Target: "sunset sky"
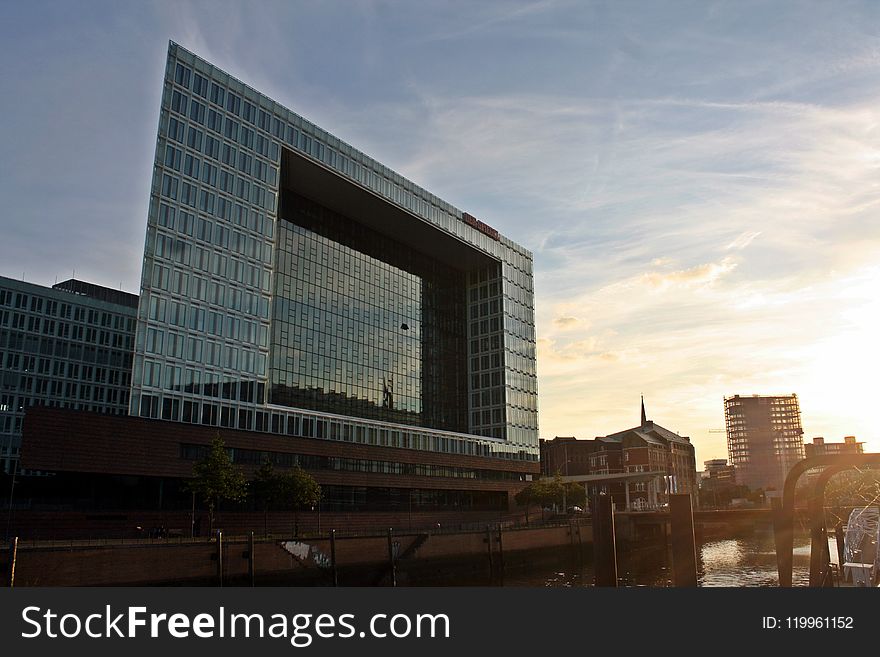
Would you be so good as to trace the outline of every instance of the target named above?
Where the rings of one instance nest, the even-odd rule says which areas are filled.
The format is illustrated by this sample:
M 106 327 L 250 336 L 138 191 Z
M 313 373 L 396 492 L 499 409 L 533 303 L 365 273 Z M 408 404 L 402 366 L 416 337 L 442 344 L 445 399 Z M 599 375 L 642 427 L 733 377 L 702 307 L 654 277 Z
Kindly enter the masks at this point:
M 0 152 L 1 238 L 0 274 L 47 285 L 71 276 L 137 293 L 165 54 L 172 39 L 534 251 L 541 436 L 596 437 L 637 425 L 641 393 L 651 420 L 693 439 L 699 461 L 726 456 L 723 396 L 798 393 L 806 438 L 856 435 L 872 452 L 880 449 L 875 411 L 880 365 L 880 6 L 877 2 L 464 2 L 215 2 L 7 2 L 1 27 L 3 148 Z

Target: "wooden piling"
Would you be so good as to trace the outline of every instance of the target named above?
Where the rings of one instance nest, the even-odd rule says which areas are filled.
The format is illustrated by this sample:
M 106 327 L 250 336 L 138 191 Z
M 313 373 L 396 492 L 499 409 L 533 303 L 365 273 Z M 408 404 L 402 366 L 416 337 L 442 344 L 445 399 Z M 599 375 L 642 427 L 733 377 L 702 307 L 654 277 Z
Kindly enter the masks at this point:
M 255 586 L 255 542 L 254 533 L 252 530 L 249 534 L 248 564 L 248 570 L 251 588 Z
M 692 502 L 690 494 L 669 494 L 673 571 L 673 582 L 675 587 L 697 587 L 696 545 L 694 531 Z
M 793 536 L 793 512 L 785 508 L 781 499 L 775 497 L 770 499 L 773 517 L 774 537 L 777 561 L 778 582 L 780 587 L 792 587 L 792 574 L 793 556 L 792 552 Z
M 499 585 L 504 586 L 504 577 L 505 573 L 504 556 L 502 533 L 503 533 L 502 527 L 499 524 L 497 540 L 498 541 L 499 575 Z
M 218 586 L 223 587 L 223 546 L 222 531 L 218 530 L 216 533 L 216 552 L 217 570 Z
M 845 530 L 842 522 L 838 521 L 835 526 L 835 537 L 837 549 L 839 574 L 841 583 L 846 581 L 844 565 L 845 561 L 844 547 L 845 543 Z
M 487 547 L 488 585 L 493 585 L 494 573 L 492 547 L 492 538 L 490 526 L 486 525 L 486 535 L 485 540 Z
M 331 567 L 333 587 L 338 587 L 338 575 L 336 553 L 336 530 L 331 528 L 330 535 Z
M 9 551 L 8 585 L 9 589 L 14 587 L 15 575 L 19 537 L 15 536 L 10 540 Z
M 595 577 L 595 586 L 600 587 L 617 587 L 618 581 L 615 534 L 612 499 L 610 495 L 596 494 L 593 499 L 593 517 Z
M 387 533 L 388 547 L 388 554 L 390 570 L 391 586 L 396 588 L 397 584 L 396 562 L 393 550 L 393 532 L 392 528 L 389 528 Z

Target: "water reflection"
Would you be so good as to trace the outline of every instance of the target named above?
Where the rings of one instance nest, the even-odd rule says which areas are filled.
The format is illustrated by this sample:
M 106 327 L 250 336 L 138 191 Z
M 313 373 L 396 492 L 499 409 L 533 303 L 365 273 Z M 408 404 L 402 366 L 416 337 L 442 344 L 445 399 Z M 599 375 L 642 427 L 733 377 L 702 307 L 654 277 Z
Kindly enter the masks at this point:
M 698 582 L 701 587 L 777 587 L 776 558 L 772 534 L 768 533 L 743 537 L 707 540 L 698 547 Z M 665 547 L 643 547 L 622 551 L 618 556 L 618 573 L 620 586 L 642 586 L 663 587 L 672 586 L 671 556 Z M 592 563 L 581 564 L 551 565 L 530 567 L 527 572 L 511 572 L 505 576 L 505 586 L 577 587 L 593 585 Z M 806 586 L 809 579 L 809 537 L 796 535 L 793 554 L 793 586 Z M 830 538 L 829 547 L 832 560 L 836 562 L 836 543 Z

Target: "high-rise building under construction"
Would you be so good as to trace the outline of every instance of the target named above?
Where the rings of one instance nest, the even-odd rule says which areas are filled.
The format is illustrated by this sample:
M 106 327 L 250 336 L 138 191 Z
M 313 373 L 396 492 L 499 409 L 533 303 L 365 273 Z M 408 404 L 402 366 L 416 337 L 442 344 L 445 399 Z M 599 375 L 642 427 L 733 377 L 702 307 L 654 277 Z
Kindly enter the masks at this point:
M 745 396 L 735 395 L 724 399 L 729 460 L 735 466 L 737 482 L 753 489 L 772 489 L 781 491 L 787 474 L 793 464 L 804 458 L 803 433 L 797 394 L 780 396 Z

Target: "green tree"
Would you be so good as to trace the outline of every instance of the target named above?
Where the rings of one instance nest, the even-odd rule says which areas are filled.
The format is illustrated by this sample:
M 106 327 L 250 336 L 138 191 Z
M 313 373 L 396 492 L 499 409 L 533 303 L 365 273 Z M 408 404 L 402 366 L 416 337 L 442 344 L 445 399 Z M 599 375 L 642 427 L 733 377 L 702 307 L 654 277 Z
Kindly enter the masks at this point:
M 549 506 L 550 505 L 561 506 L 566 492 L 566 485 L 562 482 L 560 473 L 557 472 L 551 480 L 546 478 L 539 480 L 544 484 L 541 490 L 542 494 L 542 504 Z
M 583 509 L 586 507 L 586 491 L 582 483 L 571 482 L 566 484 L 565 485 L 566 496 L 568 505 L 574 506 L 578 506 Z
M 562 484 L 561 475 L 557 474 L 552 478 L 541 478 L 534 481 L 519 492 L 514 498 L 518 505 L 527 507 L 527 523 L 528 521 L 528 505 L 536 503 L 542 506 L 561 505 L 565 494 L 571 490 L 575 500 L 581 499 L 577 496 L 584 497 L 583 487 L 576 484 Z M 579 489 L 579 493 L 574 489 Z
M 278 502 L 281 506 L 294 511 L 294 536 L 298 536 L 298 512 L 305 508 L 314 508 L 321 500 L 321 487 L 312 476 L 303 470 L 300 466 L 296 465 L 293 469 L 280 475 L 278 486 Z
M 213 534 L 215 515 L 220 503 L 226 501 L 238 502 L 244 500 L 247 494 L 247 481 L 240 469 L 233 465 L 231 458 L 226 450 L 224 441 L 218 433 L 212 441 L 205 458 L 193 466 L 193 477 L 188 483 L 189 490 L 207 504 L 210 526 L 209 535 Z
M 266 458 L 257 472 L 255 478 L 250 485 L 250 490 L 257 503 L 263 507 L 264 513 L 264 535 L 268 536 L 268 512 L 271 507 L 276 504 L 281 496 L 282 480 L 282 476 L 276 472 L 271 462 Z
M 529 507 L 533 504 L 540 504 L 540 498 L 538 492 L 538 481 L 534 481 L 519 491 L 514 497 L 516 504 L 521 507 L 525 507 L 526 512 L 525 516 L 526 524 L 529 525 Z

